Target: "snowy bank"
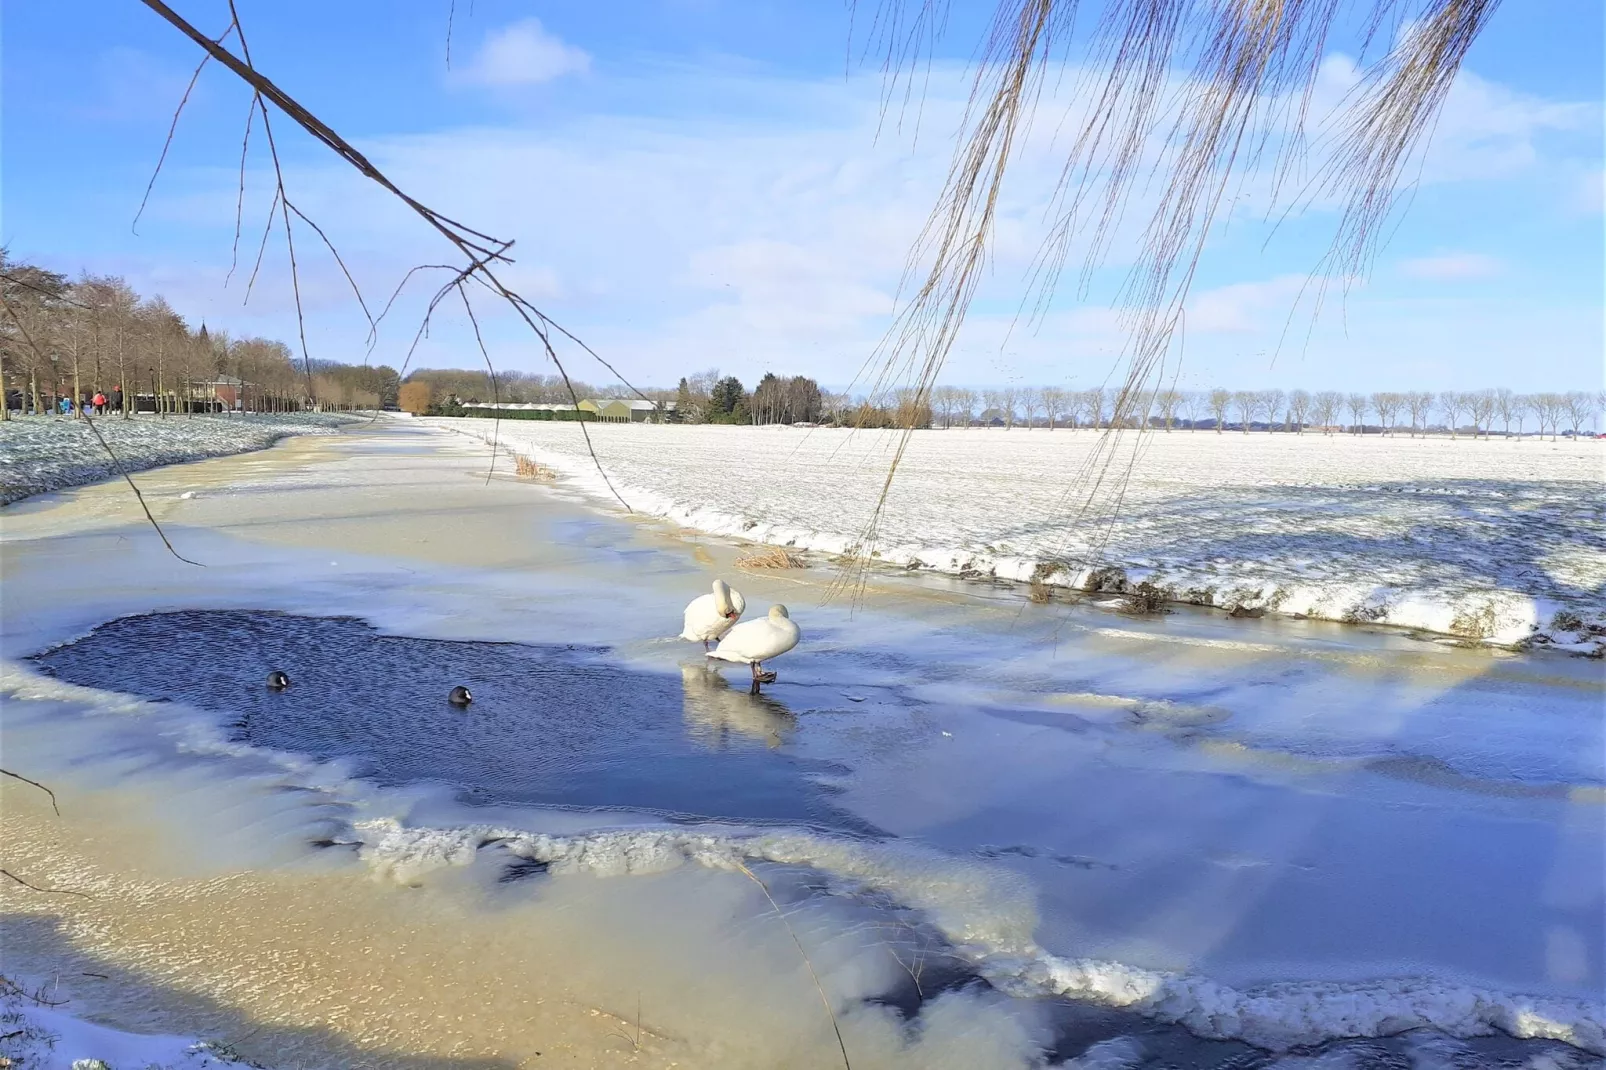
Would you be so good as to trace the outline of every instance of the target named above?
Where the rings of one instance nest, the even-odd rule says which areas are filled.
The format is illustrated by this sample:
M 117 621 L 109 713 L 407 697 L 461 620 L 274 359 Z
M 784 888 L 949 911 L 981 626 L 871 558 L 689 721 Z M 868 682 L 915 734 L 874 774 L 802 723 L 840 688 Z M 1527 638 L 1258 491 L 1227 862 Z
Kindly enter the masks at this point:
M 1233 610 L 1396 626 L 1506 646 L 1535 642 L 1598 655 L 1606 645 L 1606 455 L 1600 442 L 1491 441 L 1276 434 L 1161 433 L 1125 436 L 1112 455 L 1100 456 L 1104 436 L 1089 431 L 962 430 L 915 433 L 871 539 L 866 536 L 896 443 L 896 433 L 824 429 L 595 425 L 585 428 L 614 488 L 632 508 L 711 534 L 837 554 L 864 547 L 886 565 L 1118 593 L 1145 582 L 1169 600 Z M 588 455 L 579 426 L 503 422 L 498 432 L 503 448 L 533 457 L 604 501 L 616 502 Z M 494 428 L 483 420 L 424 421 L 489 441 Z M 1098 507 L 1078 522 L 1077 511 L 1091 495 Z
M 259 450 L 291 435 L 332 433 L 368 418 L 343 414 L 291 413 L 281 414 L 206 415 L 157 417 L 145 414 L 126 420 L 118 416 L 95 417 L 95 424 L 125 470 L 132 473 L 164 465 Z M 116 477 L 119 471 L 83 419 L 32 415 L 0 423 L 0 504 L 10 503 L 32 495 Z
M 237 1059 L 228 1045 L 189 1037 L 133 1033 L 94 1023 L 61 1008 L 71 1004 L 50 986 L 21 987 L 8 980 L 0 1001 L 0 1056 L 0 1066 L 47 1070 L 122 1070 L 136 1067 L 145 1070 L 198 1070 L 249 1065 Z

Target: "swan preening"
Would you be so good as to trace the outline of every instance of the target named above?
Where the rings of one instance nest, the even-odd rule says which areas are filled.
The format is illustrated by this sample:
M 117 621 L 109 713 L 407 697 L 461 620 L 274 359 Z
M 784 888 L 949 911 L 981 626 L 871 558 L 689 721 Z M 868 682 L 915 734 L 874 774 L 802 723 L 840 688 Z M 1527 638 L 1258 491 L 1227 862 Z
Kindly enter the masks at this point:
M 685 609 L 682 639 L 703 642 L 706 650 L 711 642 L 719 639 L 731 630 L 745 609 L 745 601 L 740 593 L 733 590 L 722 580 L 714 579 L 712 593 L 695 598 Z
M 790 619 L 786 606 L 777 604 L 771 607 L 766 617 L 746 622 L 731 628 L 719 644 L 708 656 L 721 660 L 749 664 L 752 670 L 753 690 L 757 690 L 760 684 L 772 682 L 776 679 L 776 673 L 762 669 L 762 662 L 779 656 L 796 647 L 801 636 L 798 626 Z

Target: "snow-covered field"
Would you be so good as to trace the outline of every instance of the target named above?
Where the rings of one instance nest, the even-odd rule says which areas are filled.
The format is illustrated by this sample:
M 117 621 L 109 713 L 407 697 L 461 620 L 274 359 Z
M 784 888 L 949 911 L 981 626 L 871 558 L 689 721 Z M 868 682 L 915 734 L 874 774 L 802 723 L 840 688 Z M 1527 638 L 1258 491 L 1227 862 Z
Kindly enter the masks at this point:
M 118 416 L 95 417 L 95 424 L 127 472 L 135 472 L 164 465 L 262 449 L 289 435 L 330 433 L 363 418 L 339 414 L 289 413 L 159 418 L 148 414 L 125 420 Z M 95 482 L 118 475 L 116 467 L 84 421 L 65 417 L 18 417 L 0 424 L 0 505 L 40 493 Z
M 1507 645 L 1533 641 L 1598 654 L 1606 635 L 1606 443 L 1178 432 L 1126 437 L 1116 448 L 1096 490 L 1102 435 L 1084 431 L 968 430 L 915 433 L 870 543 L 865 536 L 898 437 L 893 433 L 821 429 L 588 425 L 591 442 L 613 487 L 631 507 L 705 532 L 837 554 L 862 544 L 891 565 L 1119 592 L 1147 580 L 1173 601 L 1349 622 L 1379 623 Z M 532 457 L 599 497 L 615 501 L 591 462 L 578 425 L 506 422 L 497 429 L 503 446 Z M 489 439 L 493 427 L 485 420 L 437 420 L 434 424 Z M 1096 506 L 1078 522 L 1077 512 L 1090 498 Z

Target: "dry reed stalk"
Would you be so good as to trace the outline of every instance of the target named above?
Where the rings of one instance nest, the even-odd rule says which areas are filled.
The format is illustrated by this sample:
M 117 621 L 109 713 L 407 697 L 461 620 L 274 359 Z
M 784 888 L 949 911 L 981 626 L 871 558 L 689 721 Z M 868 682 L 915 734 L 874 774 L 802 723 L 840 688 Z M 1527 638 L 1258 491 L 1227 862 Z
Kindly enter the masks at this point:
M 556 478 L 555 471 L 526 456 L 517 453 L 513 454 L 516 465 L 516 474 L 522 478 L 529 478 L 544 481 L 550 481 Z
M 787 930 L 797 948 L 831 1022 L 846 1070 L 851 1070 L 851 1064 L 837 1018 L 810 959 L 794 929 L 767 886 L 747 865 L 738 859 L 735 864 L 739 871 L 756 884 Z
M 783 547 L 766 547 L 745 552 L 736 559 L 737 567 L 752 569 L 803 569 L 808 567 L 802 558 Z

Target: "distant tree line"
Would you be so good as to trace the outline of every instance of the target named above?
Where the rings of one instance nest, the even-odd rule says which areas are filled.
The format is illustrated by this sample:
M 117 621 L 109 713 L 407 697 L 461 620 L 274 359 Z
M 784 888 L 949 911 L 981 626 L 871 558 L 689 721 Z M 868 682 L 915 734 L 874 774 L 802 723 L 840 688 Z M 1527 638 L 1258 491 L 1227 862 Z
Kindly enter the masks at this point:
M 254 337 L 233 338 L 223 331 L 194 330 L 159 296 L 142 298 L 122 277 L 84 274 L 77 278 L 13 259 L 0 250 L 0 293 L 7 311 L 0 311 L 0 389 L 5 419 L 18 412 L 82 415 L 96 395 L 106 398 L 105 411 L 126 417 L 140 411 L 163 415 L 212 411 L 223 407 L 245 411 L 376 408 L 395 401 L 400 376 L 388 367 L 357 366 L 328 361 L 299 362 L 282 342 Z
M 1182 429 L 1244 432 L 1425 434 L 1432 433 L 1478 436 L 1525 434 L 1530 427 L 1540 435 L 1580 434 L 1599 429 L 1606 391 L 1543 392 L 1523 395 L 1506 388 L 1469 391 L 1422 392 L 1251 391 L 1218 388 L 1199 391 L 1155 390 L 1125 425 L 1162 430 Z M 1114 394 L 1103 389 L 1069 390 L 1052 387 L 1015 387 L 985 390 L 938 386 L 931 393 L 932 427 L 1110 428 Z
M 925 395 L 906 389 L 873 399 L 823 390 L 812 377 L 765 374 L 750 392 L 738 378 L 711 369 L 682 378 L 674 389 L 599 386 L 555 375 L 424 368 L 402 378 L 391 367 L 297 360 L 283 342 L 192 328 L 159 296 L 142 298 L 121 277 L 83 274 L 78 279 L 9 257 L 0 249 L 0 385 L 5 419 L 15 411 L 45 413 L 80 412 L 94 396 L 103 395 L 111 412 L 191 413 L 224 407 L 255 411 L 398 407 L 421 413 L 462 415 L 464 405 L 490 402 L 567 404 L 578 398 L 642 398 L 662 404 L 669 422 L 727 424 L 817 424 L 865 427 L 970 428 L 1109 428 L 1115 394 L 1102 388 L 1008 387 L 987 390 L 940 385 Z M 1155 390 L 1125 425 L 1165 430 L 1412 434 L 1579 434 L 1600 429 L 1606 392 L 1517 392 L 1507 389 L 1431 392 L 1250 391 L 1246 390 Z
M 422 369 L 409 375 L 402 389 L 403 409 L 458 416 L 464 403 L 500 402 L 570 403 L 573 398 L 643 398 L 665 404 L 667 422 L 695 424 L 811 424 L 879 428 L 1107 429 L 1111 424 L 1115 393 L 1102 388 L 1010 387 L 985 390 L 939 385 L 926 398 L 909 389 L 873 399 L 824 390 L 812 377 L 765 374 L 750 392 L 738 378 L 712 369 L 681 378 L 675 390 L 597 386 L 576 380 L 519 372 L 498 373 L 495 383 L 484 371 Z M 1246 391 L 1219 388 L 1193 391 L 1166 389 L 1153 392 L 1124 426 L 1166 430 L 1355 434 L 1485 436 L 1535 433 L 1554 437 L 1600 429 L 1606 395 L 1581 391 L 1520 394 L 1509 389 L 1433 392 Z

